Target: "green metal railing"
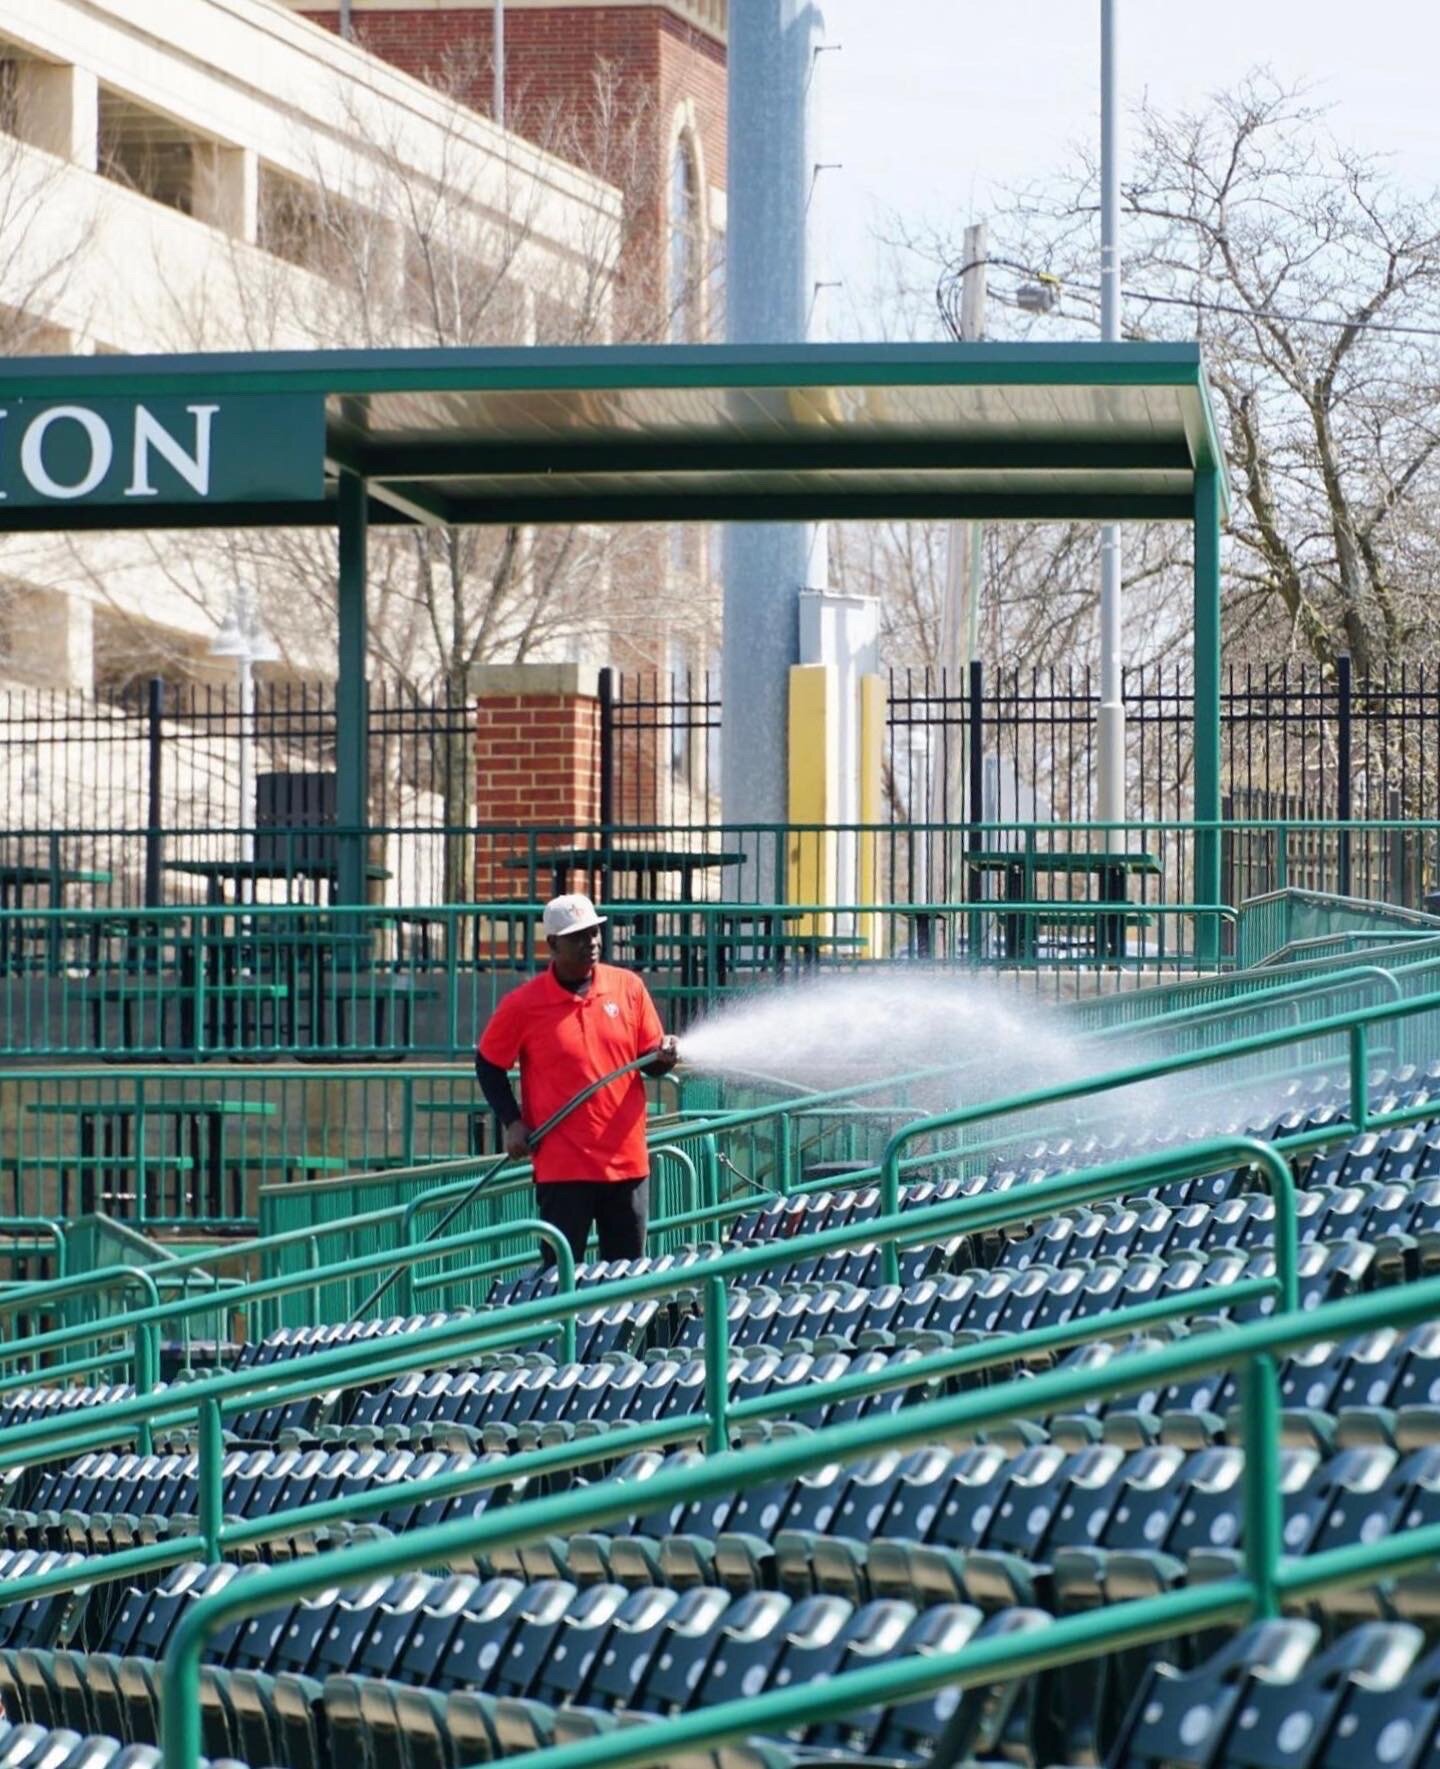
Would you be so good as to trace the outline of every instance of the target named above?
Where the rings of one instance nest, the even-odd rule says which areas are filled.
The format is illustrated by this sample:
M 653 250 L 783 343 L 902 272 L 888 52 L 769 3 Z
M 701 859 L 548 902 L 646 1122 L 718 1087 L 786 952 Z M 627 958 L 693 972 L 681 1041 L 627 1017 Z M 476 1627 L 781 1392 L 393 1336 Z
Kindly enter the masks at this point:
M 38 1256 L 55 1266 L 53 1277 L 63 1278 L 67 1275 L 69 1252 L 69 1236 L 65 1225 L 53 1218 L 33 1216 L 0 1217 L 0 1257 L 12 1263 Z
M 1440 939 L 1440 918 L 1403 906 L 1288 886 L 1245 901 L 1239 912 L 1236 959 L 1242 969 L 1262 964 L 1277 954 L 1322 941 L 1349 944 L 1359 939 Z
M 1268 1180 L 1276 1199 L 1274 1275 L 1209 1286 L 1044 1328 L 955 1348 L 822 1384 L 825 1399 L 837 1402 L 933 1382 L 1234 1306 L 1283 1307 L 1295 1297 L 1297 1265 L 1292 1175 L 1283 1159 L 1253 1138 L 1225 1138 L 1177 1151 L 1136 1157 L 1042 1182 L 1023 1194 L 996 1194 L 951 1201 L 712 1257 L 680 1272 L 652 1273 L 577 1290 L 567 1248 L 561 1253 L 559 1293 L 481 1315 L 456 1318 L 387 1339 L 364 1341 L 157 1390 L 145 1359 L 137 1362 L 137 1394 L 129 1400 L 11 1428 L 0 1436 L 0 1471 L 133 1441 L 147 1454 L 158 1430 L 193 1427 L 198 1431 L 201 1532 L 107 1555 L 101 1582 L 195 1558 L 199 1554 L 381 1513 L 395 1498 L 382 1489 L 241 1523 L 222 1521 L 223 1416 L 415 1371 L 560 1335 L 567 1357 L 573 1357 L 575 1317 L 620 1302 L 698 1290 L 703 1306 L 705 1380 L 701 1410 L 544 1451 L 531 1452 L 406 1485 L 406 1497 L 416 1503 L 627 1454 L 631 1450 L 699 1439 L 713 1455 L 725 1450 L 732 1429 L 806 1405 L 806 1386 L 732 1404 L 726 1286 L 778 1263 L 859 1245 L 927 1242 L 942 1235 L 998 1228 L 1045 1210 L 1126 1195 L 1144 1186 L 1247 1161 Z M 12 1602 L 98 1581 L 94 1566 L 57 1569 L 6 1584 Z M 70 1329 L 37 1336 L 36 1351 L 63 1350 L 91 1339 L 94 1329 Z M 140 1345 L 162 1311 L 155 1303 L 126 1317 Z M 452 1238 L 462 1250 L 483 1245 L 493 1230 Z M 272 1295 L 297 1280 L 280 1278 L 249 1288 Z M 24 1375 L 0 1379 L 0 1394 L 28 1383 Z M 554 1233 L 536 1222 L 534 1234 Z
M 437 827 L 422 835 L 461 854 L 483 897 L 543 901 L 554 889 L 592 886 L 610 898 L 695 894 L 751 902 L 780 901 L 792 893 L 793 877 L 824 877 L 832 855 L 855 856 L 841 883 L 841 895 L 919 901 L 928 894 L 980 902 L 993 894 L 1007 856 L 1044 862 L 1054 853 L 1149 855 L 1144 894 L 1162 901 L 1215 901 L 1222 879 L 1234 880 L 1233 899 L 1293 886 L 1418 904 L 1436 881 L 1440 823 L 1422 818 L 1358 820 L 1236 818 L 1207 822 L 1180 818 L 1107 824 L 1056 820 L 1027 822 L 830 824 L 559 824 L 518 828 L 511 823 Z M 334 886 L 340 850 L 380 857 L 386 845 L 416 840 L 413 826 L 299 828 L 49 829 L 4 836 L 5 857 L 38 865 L 51 901 L 59 904 L 68 868 L 90 867 L 90 877 L 70 873 L 72 899 L 127 913 L 142 875 L 162 884 L 175 907 L 214 901 L 225 895 L 307 904 Z M 377 865 L 369 880 L 376 897 L 394 893 L 394 881 Z M 1086 895 L 1078 878 L 1053 886 L 1060 896 Z M 1101 894 L 1099 869 L 1084 874 L 1092 894 Z M 254 850 L 263 858 L 247 867 L 238 857 Z M 653 856 L 648 868 L 634 863 L 642 852 Z
M 298 1056 L 321 1059 L 452 1058 L 471 1049 L 504 989 L 547 962 L 534 937 L 541 905 L 523 902 L 405 909 L 312 907 L 289 904 L 131 910 L 0 910 L 0 1057 L 90 1056 L 200 1060 Z M 1186 929 L 1200 913 L 1234 927 L 1236 911 L 1185 902 L 1046 898 L 1012 893 L 1003 900 L 915 902 L 607 902 L 607 956 L 645 971 L 657 999 L 681 1022 L 737 989 L 814 971 L 854 969 L 900 957 L 927 957 L 972 967 L 1162 976 L 1196 968 Z
M 871 1163 L 846 1176 L 848 1184 L 881 1183 L 887 1140 L 922 1113 L 926 1086 L 964 1089 L 965 1064 L 943 1066 L 801 1097 L 786 1095 L 736 1110 L 703 1109 L 653 1127 L 649 1138 L 658 1174 L 656 1248 L 683 1244 L 696 1228 L 729 1220 L 766 1194 L 821 1189 L 833 1181 L 804 1179 L 805 1151 Z M 1323 984 L 1334 1000 L 1377 990 L 1391 996 L 1411 985 L 1406 970 L 1352 965 L 1341 971 L 1281 978 L 1239 999 L 1178 1007 L 1148 1023 L 1147 1043 L 1163 1053 L 1139 1066 L 1104 1066 L 1105 1048 L 1130 1036 L 1132 1028 L 1122 1022 L 1084 1035 L 1101 1075 L 1023 1096 L 986 1100 L 966 1108 L 952 1122 L 971 1127 L 950 1158 L 970 1162 L 1038 1132 L 1036 1110 L 1104 1096 L 1132 1082 L 1268 1051 L 1300 1069 L 1313 1066 L 1326 1041 L 1318 1026 L 1350 1027 L 1349 1014 L 1309 1024 L 1295 1017 Z M 260 1260 L 266 1276 L 307 1267 L 323 1242 L 334 1244 L 333 1258 L 348 1260 L 416 1241 L 425 1231 L 423 1219 L 469 1191 L 491 1162 L 465 1160 L 316 1185 L 277 1188 L 261 1199 L 270 1204 L 267 1225 L 286 1224 L 267 1237 L 168 1260 L 156 1272 L 167 1293 L 186 1290 L 190 1274 Z M 466 1225 L 488 1225 L 529 1216 L 529 1181 L 519 1175 L 483 1191 Z M 303 1312 L 267 1313 L 250 1323 L 254 1333 L 350 1311 L 355 1301 L 353 1285 L 298 1297 Z M 1267 1015 L 1282 1016 L 1282 1024 L 1239 1043 L 1204 1042 L 1241 1012 L 1252 1025 Z M 1382 1022 L 1402 1014 L 1430 1012 L 1425 998 L 1369 1011 Z M 1306 1148 L 1355 1133 L 1349 1121 L 1287 1145 Z M 751 1167 L 744 1185 L 732 1181 L 738 1153 Z M 485 1292 L 452 1290 L 452 1301 L 479 1301 Z M 1430 965 L 1411 968 L 1422 981 L 1431 980 Z M 496 1249 L 512 1262 L 519 1242 Z M 414 1300 L 403 1287 L 397 1305 Z
M 1293 1311 L 1112 1360 L 1101 1369 L 1053 1371 L 780 1440 L 714 1454 L 704 1465 L 657 1472 L 643 1484 L 646 1511 L 790 1478 L 831 1463 L 847 1464 L 881 1450 L 904 1450 L 1016 1418 L 1045 1417 L 1100 1400 L 1222 1369 L 1241 1371 L 1244 1474 L 1241 1570 L 1233 1578 L 1054 1621 L 1041 1631 L 835 1676 L 831 1678 L 537 1753 L 530 1759 L 543 1769 L 628 1768 L 665 1761 L 678 1752 L 797 1724 L 810 1725 L 877 1702 L 889 1704 L 939 1688 L 997 1681 L 1188 1631 L 1278 1614 L 1283 1603 L 1332 1588 L 1369 1584 L 1429 1565 L 1440 1553 L 1440 1525 L 1420 1526 L 1374 1542 L 1288 1559 L 1283 1551 L 1277 1358 L 1317 1343 L 1347 1340 L 1382 1327 L 1401 1330 L 1431 1320 L 1440 1309 L 1440 1280 L 1428 1280 L 1382 1294 L 1344 1299 L 1310 1312 Z M 298 1562 L 265 1571 L 197 1601 L 185 1610 L 165 1655 L 162 1726 L 165 1769 L 193 1769 L 200 1752 L 200 1670 L 206 1644 L 225 1625 L 320 1592 L 607 1524 L 635 1514 L 635 1489 L 611 1482 L 521 1502 L 478 1517 L 410 1532 L 400 1539 L 339 1549 L 314 1563 Z

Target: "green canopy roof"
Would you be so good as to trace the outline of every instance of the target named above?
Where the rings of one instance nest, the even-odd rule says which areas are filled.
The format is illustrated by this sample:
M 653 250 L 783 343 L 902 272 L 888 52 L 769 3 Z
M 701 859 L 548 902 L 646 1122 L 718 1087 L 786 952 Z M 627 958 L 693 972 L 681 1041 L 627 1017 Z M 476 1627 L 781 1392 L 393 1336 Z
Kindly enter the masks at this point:
M 1149 344 L 891 345 L 366 351 L 12 359 L 0 365 L 0 459 L 7 489 L 0 529 L 161 528 L 332 524 L 342 469 L 366 479 L 373 522 L 536 523 L 901 518 L 1191 520 L 1196 469 L 1217 469 L 1225 502 L 1224 465 L 1198 346 Z M 54 482 L 84 484 L 89 456 L 79 409 L 111 413 L 116 429 L 111 474 L 91 491 L 18 502 L 17 453 L 25 424 L 58 403 L 71 417 L 53 429 Z M 215 480 L 200 497 L 176 475 L 162 450 L 143 474 L 122 426 L 137 404 L 176 418 L 193 454 L 198 402 L 212 406 Z

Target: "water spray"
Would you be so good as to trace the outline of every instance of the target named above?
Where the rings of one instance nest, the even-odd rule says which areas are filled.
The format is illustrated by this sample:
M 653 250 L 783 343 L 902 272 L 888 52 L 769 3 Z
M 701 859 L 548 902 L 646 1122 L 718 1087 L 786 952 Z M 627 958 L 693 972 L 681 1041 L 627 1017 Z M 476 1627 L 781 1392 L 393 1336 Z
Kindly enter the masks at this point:
M 660 1053 L 662 1046 L 657 1046 L 585 1086 L 526 1136 L 527 1149 L 533 1153 L 547 1135 L 572 1113 L 603 1089 L 652 1062 Z M 518 1170 L 523 1163 L 507 1155 L 501 1155 L 445 1213 L 420 1242 L 422 1246 L 441 1237 L 446 1229 L 475 1199 L 484 1188 L 512 1169 Z M 381 1300 L 399 1278 L 401 1268 L 397 1265 L 358 1306 L 350 1318 L 350 1324 L 356 1322 Z

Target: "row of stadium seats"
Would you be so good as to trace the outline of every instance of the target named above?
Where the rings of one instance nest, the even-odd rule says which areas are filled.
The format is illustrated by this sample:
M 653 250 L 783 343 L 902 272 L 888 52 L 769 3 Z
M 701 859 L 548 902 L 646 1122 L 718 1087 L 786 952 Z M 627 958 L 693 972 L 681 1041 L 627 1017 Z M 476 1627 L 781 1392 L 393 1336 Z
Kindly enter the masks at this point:
M 205 1747 L 213 1756 L 320 1769 L 346 1750 L 374 1769 L 479 1761 L 532 1749 L 556 1739 L 562 1705 L 570 1737 L 590 1735 L 614 1715 L 668 1716 L 917 1652 L 954 1651 L 973 1638 L 1045 1625 L 1040 1611 L 1013 1611 L 987 1618 L 970 1605 L 941 1604 L 924 1611 L 892 1598 L 855 1605 L 832 1595 L 793 1600 L 774 1590 L 735 1597 L 713 1586 L 688 1592 L 544 1581 L 403 1575 L 351 1593 L 332 1593 L 236 1624 L 213 1641 L 202 1701 Z M 159 1701 L 158 1661 L 187 1602 L 228 1582 L 235 1570 L 184 1568 L 149 1593 L 130 1593 L 101 1649 L 0 1651 L 0 1688 L 8 1710 L 37 1726 L 68 1726 L 139 1743 L 154 1742 Z M 925 1756 L 960 1703 L 945 1692 L 810 1729 L 805 1742 L 897 1762 Z M 994 1691 L 968 1697 L 971 1730 L 993 1729 Z
M 1273 1251 L 1221 1249 L 1208 1256 L 1197 1252 L 1167 1260 L 1136 1258 L 1129 1261 L 1066 1259 L 1063 1268 L 1038 1263 L 1018 1269 L 943 1271 L 899 1285 L 820 1282 L 784 1293 L 768 1286 L 728 1286 L 727 1318 L 731 1348 L 777 1346 L 829 1337 L 859 1347 L 862 1335 L 910 1332 L 1008 1334 L 1074 1321 L 1188 1291 L 1199 1295 L 1206 1288 L 1274 1274 Z M 588 1311 L 577 1320 L 577 1360 L 585 1364 L 649 1349 L 697 1352 L 703 1343 L 704 1323 L 692 1304 L 670 1305 L 647 1299 Z M 1366 1286 L 1377 1252 L 1368 1242 L 1343 1241 L 1302 1245 L 1298 1267 L 1302 1302 L 1307 1307 Z M 275 1409 L 256 1408 L 236 1421 L 236 1435 L 266 1439 L 281 1425 Z M 1266 1310 L 1258 1301 L 1236 1309 L 1235 1318 L 1246 1319 Z M 306 1347 L 291 1337 L 275 1355 L 299 1355 Z M 919 1250 L 934 1264 L 944 1259 L 944 1248 Z M 284 1424 L 295 1423 L 295 1408 L 286 1402 Z M 878 1267 L 878 1249 L 867 1255 Z
M 1178 1556 L 1236 1547 L 1242 1536 L 1244 1451 L 1218 1444 L 1191 1451 L 1167 1443 L 1130 1451 L 1111 1442 L 1075 1448 L 1047 1441 L 1016 1450 L 992 1442 L 957 1450 L 890 1452 L 850 1468 L 831 1466 L 794 1480 L 646 1512 L 643 1479 L 661 1469 L 690 1467 L 696 1451 L 642 1452 L 623 1460 L 616 1474 L 634 1486 L 637 1514 L 624 1534 L 715 1543 L 723 1536 L 747 1539 L 745 1584 L 779 1583 L 782 1566 L 769 1547 L 785 1532 L 845 1538 L 861 1545 L 879 1540 L 1015 1554 L 1043 1566 L 1066 1548 L 1140 1549 Z M 1373 1541 L 1399 1529 L 1440 1521 L 1440 1443 L 1439 1439 L 1405 1451 L 1383 1444 L 1356 1444 L 1327 1455 L 1313 1448 L 1284 1448 L 1278 1462 L 1286 1551 L 1301 1553 Z M 504 1484 L 447 1499 L 417 1501 L 405 1492 L 418 1479 L 475 1466 L 476 1458 L 374 1451 L 229 1457 L 224 1502 L 226 1516 L 250 1519 L 364 1490 L 371 1480 L 396 1487 L 395 1501 L 379 1522 L 397 1532 L 479 1512 L 507 1499 Z M 75 1508 L 60 1514 L 59 1535 L 81 1553 L 129 1544 L 113 1537 L 115 1514 L 85 1507 L 90 1477 L 79 1471 L 71 1478 Z M 655 1564 L 642 1547 L 625 1550 L 619 1563 L 589 1554 L 583 1573 L 573 1568 L 565 1544 L 544 1545 L 546 1575 L 634 1582 L 638 1569 Z M 148 1491 L 155 1525 L 184 1517 L 194 1495 L 193 1467 L 168 1471 Z M 19 1514 L 31 1524 L 54 1516 L 52 1512 Z M 697 1547 L 686 1564 L 709 1563 Z M 511 1564 L 490 1561 L 488 1571 L 511 1570 Z
M 233 1626 L 214 1641 L 202 1694 L 203 1739 L 210 1753 L 312 1769 L 347 1758 L 370 1769 L 436 1769 L 594 1737 L 622 1717 L 640 1722 L 812 1682 L 900 1656 L 955 1651 L 973 1641 L 1046 1626 L 1043 1612 L 942 1602 L 923 1610 L 897 1599 L 649 1587 L 413 1575 L 318 1598 Z M 926 1760 L 948 1727 L 948 1744 L 1002 1752 L 1005 1761 L 1093 1761 L 1109 1715 L 1124 1715 L 1105 1761 L 1115 1769 L 1355 1769 L 1430 1761 L 1440 1726 L 1440 1650 L 1426 1654 L 1427 1634 L 1409 1622 L 1368 1622 L 1325 1640 L 1313 1619 L 1294 1617 L 1252 1625 L 1198 1663 L 1160 1662 L 1154 1649 L 1081 1665 L 1006 1689 L 948 1690 L 796 1728 L 791 1749 L 729 1757 L 730 1768 L 796 1760 L 844 1762 Z M 28 1724 L 145 1743 L 156 1736 L 158 1660 L 186 1601 L 234 1576 L 227 1568 L 173 1575 L 157 1592 L 131 1594 L 103 1651 L 25 1649 L 0 1653 L 5 1701 Z M 7 1757 L 0 1737 L 0 1763 L 61 1765 L 67 1757 Z M 1167 1658 L 1195 1658 L 1195 1643 Z
M 8 1725 L 0 1719 L 0 1769 L 160 1769 L 161 1757 L 158 1748 L 145 1745 L 125 1745 L 114 1738 L 96 1735 L 84 1736 L 63 1728 L 54 1729 L 28 1724 Z M 199 1769 L 245 1769 L 242 1765 L 202 1759 Z
M 85 1386 L 37 1385 L 15 1390 L 0 1398 L 0 1430 L 7 1430 L 47 1419 L 55 1415 L 102 1406 L 133 1397 L 135 1388 L 128 1384 Z

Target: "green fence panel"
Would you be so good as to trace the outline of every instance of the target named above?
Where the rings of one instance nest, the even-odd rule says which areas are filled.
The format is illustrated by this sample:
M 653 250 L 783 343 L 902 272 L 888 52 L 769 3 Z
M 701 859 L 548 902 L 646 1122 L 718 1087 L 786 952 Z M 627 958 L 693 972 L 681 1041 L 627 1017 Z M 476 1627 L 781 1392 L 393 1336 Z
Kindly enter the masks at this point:
M 1299 943 L 1329 938 L 1347 939 L 1358 934 L 1396 935 L 1408 932 L 1421 935 L 1432 932 L 1440 938 L 1440 917 L 1392 904 L 1291 887 L 1287 887 L 1244 902 L 1240 907 L 1237 958 L 1240 969 L 1259 965 Z

